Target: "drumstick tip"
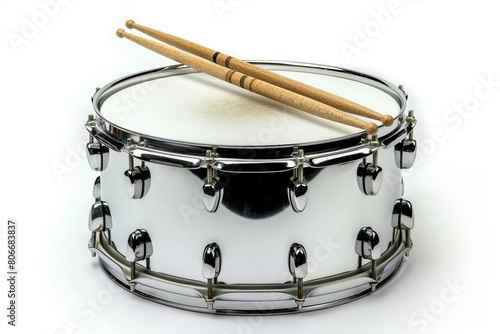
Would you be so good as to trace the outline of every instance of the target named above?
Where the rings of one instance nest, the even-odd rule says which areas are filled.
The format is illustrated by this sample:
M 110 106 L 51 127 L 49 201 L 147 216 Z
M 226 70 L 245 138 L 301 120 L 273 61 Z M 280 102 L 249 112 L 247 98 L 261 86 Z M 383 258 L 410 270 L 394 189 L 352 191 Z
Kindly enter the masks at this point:
M 116 35 L 120 38 L 123 38 L 126 33 L 124 30 L 124 29 L 121 28 L 116 31 Z
M 364 128 L 365 130 L 368 134 L 373 135 L 377 133 L 378 131 L 378 126 L 374 123 L 367 123 Z
M 128 20 L 127 20 L 125 25 L 126 25 L 127 28 L 132 29 L 134 28 L 135 21 L 130 19 Z
M 383 115 L 381 119 L 381 120 L 383 124 L 383 125 L 388 127 L 392 125 L 394 121 L 393 117 L 389 115 Z

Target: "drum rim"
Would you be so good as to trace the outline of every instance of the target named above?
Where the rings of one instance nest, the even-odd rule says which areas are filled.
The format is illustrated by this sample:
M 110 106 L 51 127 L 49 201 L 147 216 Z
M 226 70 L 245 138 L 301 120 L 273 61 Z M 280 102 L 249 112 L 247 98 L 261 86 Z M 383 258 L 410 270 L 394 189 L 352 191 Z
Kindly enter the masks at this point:
M 197 312 L 224 315 L 274 315 L 306 312 L 328 308 L 344 304 L 374 293 L 391 281 L 401 268 L 405 257 L 413 249 L 413 242 L 407 240 L 408 235 L 398 230 L 395 238 L 389 247 L 375 263 L 379 276 L 376 280 L 371 275 L 372 266 L 370 262 L 350 272 L 344 272 L 304 282 L 304 287 L 309 286 L 309 290 L 303 298 L 299 298 L 295 295 L 296 283 L 292 282 L 244 284 L 218 283 L 218 295 L 212 298 L 207 298 L 207 283 L 202 281 L 169 275 L 146 268 L 139 264 L 135 264 L 139 277 L 130 278 L 130 263 L 126 261 L 124 256 L 118 252 L 102 231 L 96 231 L 91 240 L 95 240 L 95 245 L 89 244 L 89 249 L 99 257 L 101 266 L 107 275 L 116 283 L 130 292 L 148 300 L 176 308 Z M 254 303 L 259 301 L 266 302 L 273 302 L 272 296 L 277 293 L 287 295 L 289 303 L 295 300 L 303 302 L 303 307 L 275 307 L 267 309 L 259 309 Z M 185 293 L 158 287 L 154 288 L 159 292 L 176 294 L 178 301 L 171 300 L 156 293 L 152 294 L 143 292 L 141 285 L 149 286 L 148 281 L 184 288 Z M 272 298 L 263 300 L 242 300 L 231 298 L 233 293 L 266 293 Z M 349 286 L 327 292 L 315 297 L 313 292 L 323 288 L 334 288 L 338 282 L 350 282 Z M 224 300 L 234 304 L 234 308 L 228 306 L 220 308 L 217 304 L 217 300 Z M 112 273 L 110 265 L 105 262 L 112 263 L 116 268 L 116 272 Z M 364 278 L 362 285 L 354 278 Z M 337 293 L 346 292 L 345 296 L 339 297 Z M 236 305 L 246 305 L 243 309 Z M 214 307 L 207 307 L 210 303 Z
M 135 73 L 116 80 L 97 90 L 92 98 L 93 107 L 98 119 L 94 122 L 87 122 L 87 130 L 104 145 L 116 151 L 126 150 L 138 159 L 162 163 L 160 159 L 155 159 L 151 156 L 166 154 L 181 154 L 183 162 L 178 167 L 191 168 L 200 168 L 204 163 L 198 163 L 184 162 L 193 156 L 194 160 L 205 157 L 207 151 L 212 150 L 216 147 L 219 157 L 240 160 L 243 156 L 245 161 L 260 160 L 256 164 L 275 159 L 290 159 L 294 146 L 303 149 L 307 156 L 329 152 L 342 151 L 342 162 L 358 159 L 373 153 L 374 149 L 369 149 L 366 144 L 368 135 L 365 131 L 333 138 L 315 141 L 284 144 L 233 146 L 235 145 L 215 145 L 166 139 L 136 132 L 125 128 L 109 121 L 101 114 L 100 108 L 109 97 L 126 88 L 149 81 L 172 76 L 189 74 L 200 72 L 184 65 L 179 64 Z M 394 116 L 395 122 L 391 127 L 379 126 L 378 139 L 381 147 L 387 147 L 403 138 L 413 128 L 414 124 L 408 124 L 403 116 L 406 106 L 406 97 L 403 91 L 391 83 L 381 78 L 360 72 L 333 66 L 299 62 L 283 61 L 265 61 L 255 60 L 247 62 L 272 70 L 279 70 L 301 72 L 332 76 L 350 80 L 371 86 L 384 92 L 396 101 L 400 107 L 399 113 Z M 135 150 L 127 149 L 127 139 L 137 143 L 146 143 L 141 147 L 150 149 L 145 155 L 144 150 Z M 282 169 L 293 169 L 297 164 L 286 162 L 275 168 Z M 231 161 L 230 165 L 234 168 L 238 161 Z M 214 167 L 218 169 L 224 169 L 227 164 L 221 163 L 225 166 Z

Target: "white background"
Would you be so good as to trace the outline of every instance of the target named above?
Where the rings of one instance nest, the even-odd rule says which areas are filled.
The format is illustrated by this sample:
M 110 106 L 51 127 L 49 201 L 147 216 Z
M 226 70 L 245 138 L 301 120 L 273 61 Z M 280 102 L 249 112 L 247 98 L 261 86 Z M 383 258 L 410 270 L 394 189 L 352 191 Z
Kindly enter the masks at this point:
M 156 1 L 31 1 L 1 2 L 1 34 L 1 190 L 1 269 L 6 267 L 6 223 L 8 218 L 17 219 L 19 235 L 18 327 L 14 329 L 6 324 L 7 287 L 5 278 L 0 280 L 0 326 L 9 330 L 36 333 L 125 333 L 129 332 L 280 333 L 296 332 L 445 333 L 472 331 L 483 333 L 498 332 L 496 300 L 499 296 L 497 285 L 498 274 L 496 237 L 498 218 L 494 213 L 499 185 L 496 175 L 496 130 L 500 121 L 499 4 L 493 1 L 274 1 L 252 0 Z M 115 31 L 129 19 L 175 34 L 244 59 L 292 60 L 341 66 L 380 76 L 396 84 L 404 84 L 419 122 L 415 134 L 420 144 L 419 159 L 406 176 L 406 196 L 416 208 L 417 224 L 413 234 L 415 247 L 403 270 L 390 285 L 370 297 L 336 308 L 306 314 L 270 317 L 218 317 L 177 310 L 145 301 L 115 287 L 104 275 L 86 248 L 88 238 L 87 217 L 94 177 L 86 162 L 84 148 L 87 138 L 83 125 L 91 109 L 90 98 L 95 88 L 122 76 L 172 62 L 115 36 Z

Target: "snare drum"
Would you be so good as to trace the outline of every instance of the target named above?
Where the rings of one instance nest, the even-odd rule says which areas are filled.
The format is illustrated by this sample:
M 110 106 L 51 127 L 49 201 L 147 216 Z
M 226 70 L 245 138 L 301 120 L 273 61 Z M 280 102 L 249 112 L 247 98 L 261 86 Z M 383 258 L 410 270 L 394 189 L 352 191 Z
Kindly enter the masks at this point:
M 89 249 L 112 279 L 139 296 L 174 307 L 217 314 L 272 314 L 302 312 L 338 305 L 372 293 L 380 288 L 394 276 L 412 246 L 410 232 L 414 224 L 413 207 L 403 196 L 404 189 L 401 170 L 412 166 L 417 151 L 413 131 L 416 121 L 412 111 L 406 111 L 406 96 L 402 88 L 370 75 L 330 66 L 279 62 L 253 62 L 262 67 L 344 97 L 395 119 L 391 127 L 380 126 L 378 136 L 369 136 L 366 132 L 316 117 L 253 94 L 181 65 L 143 72 L 117 80 L 96 91 L 92 99 L 95 115 L 90 115 L 86 127 L 91 136 L 87 149 L 90 166 L 100 174 L 95 181 L 89 220 L 91 235 Z

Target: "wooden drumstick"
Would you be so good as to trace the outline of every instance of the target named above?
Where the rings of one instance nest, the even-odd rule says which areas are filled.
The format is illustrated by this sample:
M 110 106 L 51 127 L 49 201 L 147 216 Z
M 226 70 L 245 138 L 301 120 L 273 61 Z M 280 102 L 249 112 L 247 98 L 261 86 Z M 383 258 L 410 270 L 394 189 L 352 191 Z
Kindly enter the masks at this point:
M 278 74 L 240 60 L 193 42 L 153 29 L 137 24 L 132 20 L 128 20 L 126 23 L 127 28 L 138 30 L 156 39 L 180 49 L 234 70 L 305 96 L 349 113 L 381 121 L 386 126 L 391 126 L 394 120 L 392 116 L 381 114 L 347 99 L 341 97 Z
M 157 42 L 140 37 L 126 32 L 122 29 L 118 29 L 116 33 L 119 38 L 124 37 L 140 45 L 171 59 L 186 65 L 200 71 L 250 91 L 317 116 L 351 126 L 363 129 L 368 133 L 373 135 L 377 133 L 379 127 L 374 123 L 368 123 L 335 108 L 263 81 L 227 68 L 218 65 L 211 62 Z

